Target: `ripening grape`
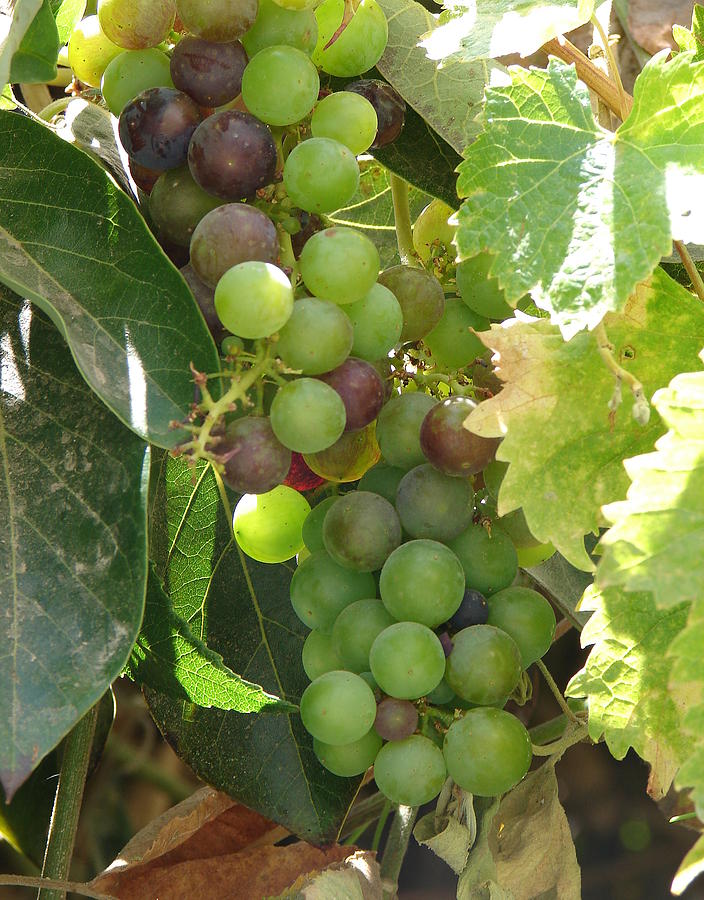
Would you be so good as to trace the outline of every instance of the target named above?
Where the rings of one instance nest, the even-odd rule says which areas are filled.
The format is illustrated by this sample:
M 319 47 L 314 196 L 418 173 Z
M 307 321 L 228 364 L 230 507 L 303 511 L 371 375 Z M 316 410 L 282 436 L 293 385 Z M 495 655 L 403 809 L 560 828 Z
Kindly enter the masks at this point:
M 467 627 L 454 635 L 452 651 L 447 659 L 446 680 L 458 696 L 473 703 L 488 705 L 504 700 L 517 685 L 521 674 L 521 658 L 519 649 L 514 640 L 505 632 L 491 625 L 486 624 Z
M 157 171 L 140 165 L 128 157 L 128 167 L 130 175 L 138 189 L 138 195 L 140 190 L 149 196 L 156 182 L 162 173 L 161 171 Z
M 244 343 L 242 339 L 234 335 L 230 335 L 221 341 L 221 354 L 225 357 L 236 357 L 244 348 Z M 213 294 L 214 299 L 214 291 Z
M 241 38 L 243 44 L 250 59 L 263 49 L 270 46 L 285 45 L 292 46 L 310 56 L 316 44 L 318 31 L 316 17 L 311 9 L 286 9 L 272 0 L 259 0 L 259 7 L 256 19 L 253 25 Z
M 170 64 L 168 56 L 159 49 L 151 48 L 144 50 L 124 51 L 110 61 L 103 74 L 101 82 L 101 92 L 108 107 L 115 116 L 119 116 L 127 103 L 145 90 L 154 87 L 174 87 L 170 73 Z
M 310 468 L 325 480 L 337 483 L 347 483 L 359 480 L 367 470 L 377 463 L 381 455 L 375 435 L 374 422 L 364 429 L 352 432 L 344 432 L 336 442 L 324 450 L 304 456 L 306 462 Z
M 400 621 L 386 628 L 375 639 L 369 653 L 370 669 L 382 692 L 399 699 L 418 699 L 433 690 L 441 681 L 445 672 L 445 654 L 437 635 L 424 625 L 410 621 Z
M 386 463 L 399 468 L 408 469 L 427 461 L 421 448 L 419 434 L 422 421 L 436 402 L 433 398 L 426 394 L 418 392 L 408 392 L 393 397 L 385 405 L 379 415 L 377 422 L 377 439 Z
M 367 734 L 352 743 L 340 745 L 333 745 L 314 739 L 313 748 L 316 755 L 321 764 L 335 775 L 346 777 L 363 774 L 373 763 L 382 745 L 382 740 L 375 730 L 371 729 Z
M 456 696 L 453 690 L 447 683 L 444 678 L 437 687 L 426 696 L 427 701 L 433 705 L 449 705 L 454 702 Z
M 450 540 L 467 528 L 472 521 L 474 494 L 470 481 L 445 475 L 428 463 L 412 468 L 399 483 L 396 499 L 396 506 L 403 528 L 412 538 L 427 538 L 441 542 Z
M 301 531 L 303 522 L 310 510 L 307 500 L 299 493 L 291 488 L 281 485 L 264 494 L 246 494 L 241 497 L 235 509 L 233 519 L 234 534 L 238 544 L 247 555 L 261 562 L 272 563 L 282 562 L 295 556 L 304 546 Z
M 489 276 L 489 271 L 494 260 L 494 256 L 486 251 L 458 264 L 456 272 L 457 289 L 462 299 L 469 308 L 480 315 L 492 319 L 504 320 L 512 316 L 514 312 L 513 308 L 507 303 L 503 290 L 499 287 L 498 280 Z
M 362 491 L 369 491 L 380 495 L 391 503 L 395 504 L 398 485 L 405 474 L 405 470 L 387 465 L 383 463 L 378 463 L 366 472 L 359 482 L 358 489 Z
M 433 360 L 440 369 L 446 371 L 453 371 L 461 369 L 483 354 L 484 346 L 474 331 L 480 332 L 489 330 L 489 321 L 473 312 L 460 299 L 448 299 L 441 317 L 435 326 L 424 338 L 424 342 L 432 354 Z
M 388 697 L 378 705 L 374 727 L 378 734 L 386 740 L 393 741 L 403 740 L 415 732 L 418 724 L 418 712 L 415 706 L 409 701 Z
M 521 662 L 524 669 L 544 655 L 551 646 L 555 631 L 556 619 L 552 606 L 540 593 L 525 587 L 513 586 L 493 594 L 488 601 L 488 622 L 509 634 L 517 644 L 521 655 Z
M 357 571 L 370 572 L 380 569 L 388 557 L 401 544 L 401 525 L 395 509 L 389 502 L 379 495 L 362 491 L 353 491 L 339 497 L 337 503 L 328 511 L 323 524 L 323 539 L 326 550 L 340 565 Z
M 238 41 L 216 43 L 188 34 L 176 44 L 171 58 L 170 71 L 175 87 L 191 96 L 202 107 L 216 107 L 227 103 L 239 95 L 241 91 L 243 74 L 249 60 L 242 44 Z
M 405 101 L 391 85 L 379 80 L 365 79 L 346 84 L 344 91 L 357 93 L 369 101 L 376 112 L 378 125 L 375 138 L 370 149 L 378 149 L 391 143 L 398 138 L 404 126 L 406 107 Z
M 403 313 L 395 295 L 381 284 L 375 283 L 365 296 L 346 307 L 346 312 L 352 323 L 354 336 L 352 351 L 355 356 L 371 362 L 375 362 L 388 354 L 399 342 L 403 325 Z
M 445 737 L 443 751 L 449 774 L 459 786 L 470 793 L 480 796 L 497 796 L 513 788 L 528 771 L 532 758 L 531 741 L 527 730 L 517 718 L 506 711 L 488 708 L 471 709 L 460 719 L 452 723 Z
M 335 621 L 332 631 L 332 642 L 337 655 L 341 661 L 340 667 L 359 673 L 369 670 L 369 653 L 376 637 L 384 630 L 396 622 L 378 599 L 365 598 L 354 602 L 343 609 Z
M 279 389 L 272 403 L 270 412 L 273 429 L 279 440 L 290 449 L 304 454 L 313 453 L 323 450 L 335 443 L 344 431 L 346 417 L 344 405 L 338 394 L 326 384 L 314 378 L 302 377 L 287 383 Z
M 68 62 L 76 78 L 85 84 L 96 88 L 100 86 L 102 77 L 109 63 L 123 52 L 123 48 L 111 41 L 102 30 L 97 16 L 89 16 L 80 21 L 72 32 L 68 45 Z
M 196 35 L 207 40 L 217 42 L 228 42 L 239 38 L 254 24 L 258 7 L 257 0 L 176 0 L 176 8 L 180 19 L 187 30 Z
M 357 156 L 369 149 L 375 137 L 377 129 L 377 117 L 374 108 L 368 100 L 359 94 L 346 91 L 339 91 L 329 95 L 321 100 L 316 107 L 311 118 L 311 131 L 314 137 L 324 137 L 333 139 L 345 145 Z
M 428 802 L 438 795 L 447 777 L 447 771 L 442 751 L 427 737 L 414 734 L 401 741 L 393 741 L 384 745 L 377 755 L 374 766 L 374 774 L 377 787 L 393 803 L 409 806 L 418 806 Z
M 465 586 L 463 571 L 458 559 L 448 547 L 436 541 L 421 539 L 406 542 L 396 549 L 385 562 L 380 577 L 380 595 L 385 606 L 397 620 L 417 622 L 433 628 L 448 620 L 457 610 L 462 602 Z
M 339 671 L 331 671 L 321 676 L 311 683 L 303 693 L 300 703 L 300 714 L 304 727 L 315 738 L 327 744 L 337 746 L 357 741 L 365 735 L 372 727 L 376 713 L 376 702 L 371 689 L 366 682 L 354 673 Z
M 282 126 L 294 124 L 309 114 L 317 100 L 320 86 L 318 72 L 308 56 L 302 51 L 290 46 L 283 45 L 264 48 L 248 63 L 242 78 L 242 98 L 248 110 L 262 121 L 270 125 Z M 282 92 L 282 84 L 287 86 Z
M 334 647 L 332 636 L 321 630 L 316 628 L 309 633 L 304 642 L 302 650 L 302 662 L 305 673 L 311 681 L 330 671 L 343 669 L 343 665 Z
M 197 104 L 185 94 L 174 89 L 156 87 L 144 91 L 126 105 L 119 116 L 119 138 L 128 156 L 139 164 L 155 170 L 163 171 L 181 166 L 186 160 L 190 141 L 201 120 L 201 113 Z
M 320 375 L 320 379 L 335 389 L 342 399 L 346 410 L 346 431 L 356 431 L 364 428 L 376 419 L 384 403 L 384 387 L 381 377 L 375 368 L 366 361 L 350 357 L 332 370 Z
M 354 8 L 353 14 L 341 30 L 344 15 L 348 10 L 344 0 L 324 0 L 315 10 L 318 27 L 318 40 L 313 55 L 314 62 L 325 72 L 340 77 L 356 76 L 365 72 L 374 66 L 382 56 L 388 40 L 388 25 L 383 11 L 376 0 L 361 0 Z
M 487 597 L 511 584 L 516 576 L 518 567 L 515 547 L 506 533 L 494 524 L 490 531 L 480 524 L 474 524 L 447 544 L 458 557 L 464 571 L 467 585 L 479 591 Z
M 131 50 L 145 49 L 155 47 L 167 38 L 173 26 L 176 12 L 174 0 L 98 0 L 97 13 L 101 28 L 108 38 L 120 47 Z
M 312 297 L 303 297 L 295 302 L 291 316 L 280 332 L 276 350 L 277 355 L 292 369 L 307 375 L 316 375 L 328 372 L 341 365 L 349 355 L 353 340 L 352 324 L 343 310 L 332 302 Z
M 313 234 L 303 248 L 300 258 L 300 272 L 306 287 L 316 296 L 341 304 L 353 303 L 365 296 L 376 282 L 379 266 L 379 253 L 372 241 L 354 228 L 334 227 Z
M 292 202 L 308 212 L 327 213 L 343 207 L 355 194 L 359 181 L 359 168 L 355 156 L 347 147 L 335 140 L 314 137 L 303 141 L 291 151 L 284 165 L 283 177 L 284 185 Z M 306 56 L 301 54 L 308 64 L 312 65 Z M 261 58 L 260 53 L 252 62 Z M 313 291 L 323 296 L 322 292 Z
M 454 210 L 440 199 L 435 199 L 422 210 L 413 226 L 412 236 L 414 249 L 422 261 L 426 264 L 432 257 L 448 255 L 454 259 L 454 249 L 452 245 L 457 226 L 448 224 L 448 219 L 454 214 Z
M 340 566 L 324 551 L 312 552 L 295 571 L 290 586 L 290 597 L 293 608 L 297 615 L 307 627 L 328 630 L 332 628 L 336 619 L 345 607 L 356 601 L 374 596 L 376 589 L 374 578 L 370 573 L 355 572 Z
M 420 445 L 424 454 L 434 467 L 447 475 L 454 476 L 466 476 L 480 472 L 493 460 L 499 443 L 499 439 L 480 437 L 464 427 L 465 420 L 477 405 L 467 397 L 453 396 L 433 407 L 424 418 L 420 432 Z
M 473 625 L 484 624 L 488 623 L 489 613 L 489 607 L 487 601 L 479 591 L 470 588 L 466 588 L 462 601 L 458 609 L 448 621 L 448 625 L 452 631 L 458 631 Z
M 250 415 L 235 420 L 227 426 L 225 440 L 216 447 L 217 454 L 223 460 L 225 468 L 223 478 L 232 489 L 243 493 L 256 494 L 265 493 L 283 482 L 291 466 L 291 451 L 281 445 L 274 434 L 268 417 Z
M 196 227 L 206 214 L 221 205 L 223 201 L 205 192 L 194 180 L 186 164 L 163 173 L 159 178 L 153 188 L 149 200 L 149 212 L 160 236 L 177 245 L 188 247 Z
M 445 305 L 444 291 L 438 279 L 423 269 L 402 265 L 398 265 L 387 269 L 379 275 L 379 283 L 388 288 L 396 296 L 403 314 L 403 327 L 401 335 L 401 342 L 415 341 L 427 335 L 441 319 Z
M 329 509 L 337 500 L 337 496 L 331 496 L 324 499 L 315 505 L 304 522 L 302 531 L 304 542 L 309 551 L 312 553 L 318 550 L 324 550 L 324 545 L 322 531 L 324 519 Z
M 226 328 L 240 337 L 252 339 L 267 337 L 280 329 L 290 317 L 293 307 L 293 291 L 289 280 L 280 268 L 271 264 L 257 261 L 247 261 L 232 267 L 218 281 L 215 291 L 215 305 L 218 315 Z

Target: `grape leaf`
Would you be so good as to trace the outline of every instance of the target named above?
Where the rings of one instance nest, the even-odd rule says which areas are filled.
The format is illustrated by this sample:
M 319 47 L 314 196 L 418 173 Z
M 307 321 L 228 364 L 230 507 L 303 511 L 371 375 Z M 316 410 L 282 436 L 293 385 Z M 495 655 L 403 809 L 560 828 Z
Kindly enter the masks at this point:
M 458 194 L 467 198 L 460 209 L 457 242 L 460 259 L 488 249 L 497 255 L 492 269 L 509 300 L 515 302 L 529 290 L 537 306 L 550 312 L 552 321 L 560 326 L 566 339 L 585 327 L 593 328 L 608 311 L 621 309 L 639 281 L 651 274 L 661 257 L 670 253 L 672 238 L 696 242 L 704 241 L 704 213 L 694 201 L 704 188 L 704 63 L 694 63 L 691 53 L 681 53 L 668 63 L 666 51 L 652 58 L 635 81 L 633 110 L 614 135 L 603 131 L 593 118 L 587 86 L 578 82 L 574 68 L 552 59 L 547 70 L 513 68 L 511 87 L 487 89 L 486 130 L 468 149 L 459 170 Z
M 524 57 L 531 55 L 550 39 L 568 32 L 589 21 L 599 3 L 589 0 L 446 0 L 437 25 L 421 42 L 431 59 L 445 59 L 456 54 L 465 61 L 504 56 L 517 53 Z
M 690 742 L 680 726 L 688 698 L 684 692 L 678 696 L 667 689 L 673 661 L 667 656 L 668 647 L 684 626 L 687 618 L 687 603 L 659 611 L 648 593 L 623 592 L 620 588 L 609 588 L 600 593 L 593 585 L 585 592 L 582 608 L 594 611 L 581 634 L 582 646 L 594 645 L 583 669 L 574 676 L 566 688 L 567 696 L 588 698 L 589 734 L 594 741 L 603 738 L 615 759 L 622 759 L 631 747 L 652 766 L 648 792 L 658 800 L 666 793 L 680 764 L 687 756 Z
M 176 700 L 187 700 L 202 707 L 212 707 L 246 713 L 256 713 L 267 707 L 282 706 L 278 698 L 266 693 L 258 686 L 241 678 L 224 665 L 222 657 L 207 648 L 204 642 L 195 636 L 186 622 L 176 614 L 157 577 L 151 572 L 148 581 L 145 614 L 140 633 L 126 668 L 126 674 L 141 685 L 157 690 Z
M 23 37 L 19 46 L 12 58 L 10 76 L 11 82 L 42 83 L 54 79 L 57 74 L 57 60 L 61 43 L 49 0 L 44 1 Z
M 10 69 L 12 58 L 33 20 L 42 6 L 42 0 L 17 0 L 10 6 L 5 5 L 0 12 L 0 85 L 5 85 L 10 79 Z
M 155 445 L 173 447 L 185 434 L 171 428 L 171 421 L 184 419 L 194 398 L 190 362 L 202 371 L 215 372 L 220 360 L 201 314 L 185 282 L 161 250 L 132 203 L 94 160 L 32 119 L 9 112 L 0 112 L 0 280 L 22 295 L 32 298 L 53 320 L 65 336 L 78 368 L 90 386 L 126 425 Z
M 11 85 L 7 83 L 0 94 L 0 109 L 9 110 L 16 108 L 16 102 L 13 94 Z
M 301 664 L 301 650 L 306 630 L 293 611 L 289 599 L 290 570 L 285 565 L 262 565 L 244 557 L 234 541 L 212 470 L 202 465 L 193 472 L 186 461 L 162 455 L 159 475 L 152 471 L 153 489 L 151 500 L 151 553 L 176 613 L 236 673 L 295 705 L 307 683 Z M 153 716 L 173 748 L 204 780 L 303 837 L 319 843 L 334 840 L 359 784 L 359 779 L 339 779 L 322 768 L 312 752 L 312 741 L 296 715 L 263 713 L 256 715 L 196 707 L 148 689 L 145 693 Z
M 487 83 L 508 84 L 507 70 L 496 62 L 485 60 L 468 62 L 458 58 L 446 59 L 439 66 L 418 43 L 418 36 L 435 27 L 435 16 L 414 0 L 379 0 L 388 20 L 389 37 L 386 49 L 376 68 L 427 123 L 438 134 L 460 154 L 482 128 L 475 118 L 481 110 Z
M 0 778 L 8 799 L 45 756 L 101 696 L 124 667 L 142 619 L 146 578 L 146 500 L 148 452 L 144 444 L 108 411 L 82 381 L 61 336 L 41 312 L 0 285 L 0 462 L 3 472 L 0 490 L 0 570 L 6 615 L 1 616 L 0 693 Z
M 611 422 L 607 405 L 614 391 L 614 378 L 598 354 L 595 337 L 586 331 L 564 343 L 557 328 L 546 320 L 509 321 L 509 327 L 496 326 L 480 336 L 483 342 L 498 354 L 498 376 L 506 383 L 500 393 L 480 404 L 467 419 L 467 426 L 478 435 L 504 437 L 496 457 L 510 463 L 500 488 L 498 502 L 500 516 L 522 506 L 531 533 L 541 542 L 551 541 L 568 561 L 587 572 L 594 567 L 583 546 L 583 535 L 600 527 L 600 505 L 625 497 L 629 481 L 621 463 L 624 458 L 649 449 L 665 429 L 654 410 L 648 426 L 638 425 L 631 416 L 631 394 L 625 389 L 623 401 Z M 608 314 L 604 326 L 619 363 L 642 382 L 648 398 L 678 372 L 696 367 L 704 325 L 704 305 L 658 269 L 650 281 L 639 286 L 621 314 Z
M 86 6 L 86 0 L 50 0 L 51 4 L 51 8 L 55 18 L 61 44 L 67 44 L 71 34 L 75 27 L 85 14 Z
M 696 3 L 693 8 L 691 29 L 687 29 L 679 24 L 673 24 L 673 35 L 680 51 L 694 51 L 694 60 L 699 61 L 704 60 L 704 6 Z

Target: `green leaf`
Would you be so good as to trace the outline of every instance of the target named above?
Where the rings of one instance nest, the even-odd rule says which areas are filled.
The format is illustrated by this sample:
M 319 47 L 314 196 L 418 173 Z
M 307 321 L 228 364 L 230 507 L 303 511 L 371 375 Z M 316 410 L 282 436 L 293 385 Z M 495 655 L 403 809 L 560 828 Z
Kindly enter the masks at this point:
M 656 444 L 656 451 L 626 460 L 625 467 L 631 481 L 627 500 L 608 505 L 603 512 L 612 526 L 601 540 L 602 555 L 597 572 L 597 581 L 602 586 L 622 585 L 626 590 L 648 590 L 653 592 L 657 605 L 665 607 L 684 601 L 695 601 L 704 596 L 704 570 L 691 562 L 704 558 L 704 372 L 678 374 L 666 389 L 659 390 L 653 397 L 653 404 L 670 430 Z
M 704 63 L 695 63 L 691 54 L 681 53 L 668 63 L 666 52 L 653 57 L 636 80 L 632 113 L 614 135 L 603 131 L 593 118 L 587 86 L 578 82 L 574 68 L 552 59 L 547 70 L 513 68 L 511 87 L 487 90 L 486 130 L 469 148 L 459 170 L 458 193 L 467 199 L 459 212 L 458 249 L 461 259 L 487 249 L 497 254 L 492 270 L 513 303 L 529 290 L 536 305 L 549 311 L 567 338 L 585 327 L 593 328 L 608 311 L 622 309 L 637 283 L 649 276 L 663 256 L 670 253 L 672 238 L 701 243 L 704 239 L 704 214 L 694 200 L 704 189 Z
M 624 592 L 618 588 L 610 588 L 600 592 L 593 586 L 584 593 L 583 608 L 594 612 L 580 635 L 583 646 L 594 645 L 584 667 L 568 684 L 566 693 L 573 697 L 587 697 L 589 712 L 589 735 L 595 741 L 603 736 L 610 751 L 616 759 L 622 759 L 631 747 L 652 766 L 648 792 L 658 800 L 666 793 L 680 764 L 687 757 L 689 740 L 681 730 L 682 713 L 687 701 L 686 696 L 674 696 L 667 689 L 673 661 L 667 656 L 669 646 L 685 625 L 688 610 L 687 603 L 659 611 L 649 593 Z
M 0 110 L 11 110 L 16 108 L 16 102 L 12 91 L 12 87 L 10 84 L 6 84 L 0 93 Z
M 153 475 L 151 506 L 151 553 L 175 611 L 231 670 L 296 705 L 307 683 L 301 664 L 301 649 L 307 631 L 293 612 L 289 599 L 290 570 L 285 565 L 262 565 L 246 558 L 233 540 L 229 523 L 211 468 L 201 465 L 194 472 L 184 459 L 162 455 L 159 476 Z M 146 695 L 153 717 L 175 750 L 205 781 L 316 844 L 334 840 L 359 784 L 359 779 L 339 779 L 322 768 L 312 752 L 312 742 L 296 714 L 243 715 L 237 712 L 200 708 L 147 689 Z
M 693 8 L 691 29 L 687 29 L 680 25 L 676 24 L 673 27 L 673 35 L 681 52 L 693 51 L 695 61 L 700 61 L 704 60 L 704 6 L 696 3 Z
M 680 896 L 698 876 L 704 873 L 704 835 L 699 838 L 691 849 L 686 855 L 679 867 L 671 886 L 671 893 L 676 896 Z
M 0 659 L 0 682 L 7 687 L 0 694 L 0 779 L 8 799 L 51 749 L 91 707 L 122 670 L 138 633 L 143 611 L 146 576 L 146 502 L 148 453 L 143 442 L 122 426 L 84 385 L 58 332 L 35 307 L 0 286 L 1 357 L 0 432 L 0 506 L 3 510 L 0 541 L 0 572 L 6 587 L 6 614 L 0 620 L 0 634 L 6 653 Z
M 531 56 L 549 40 L 573 30 L 589 21 L 595 9 L 595 0 L 444 0 L 445 11 L 441 13 L 437 25 L 420 44 L 434 61 L 451 57 L 469 61 L 504 56 L 516 53 L 523 57 Z
M 148 581 L 145 614 L 141 630 L 126 669 L 126 673 L 139 684 L 157 690 L 175 700 L 191 701 L 201 707 L 212 707 L 244 713 L 254 713 L 268 707 L 282 707 L 279 699 L 265 692 L 258 686 L 241 678 L 224 665 L 221 656 L 208 649 L 204 642 L 195 636 L 186 622 L 176 614 L 157 577 L 151 572 Z
M 19 47 L 13 56 L 9 81 L 28 83 L 43 83 L 51 80 L 57 76 L 57 60 L 61 43 L 49 0 L 44 0 L 37 14 L 24 35 Z
M 14 4 L 8 8 L 6 3 L 0 13 L 0 84 L 5 85 L 10 79 L 10 69 L 12 58 L 35 17 L 42 6 L 42 0 L 15 0 Z
M 556 552 L 549 559 L 537 566 L 525 570 L 530 581 L 548 592 L 553 602 L 572 623 L 576 628 L 581 629 L 589 618 L 589 614 L 578 609 L 583 593 L 592 581 L 591 576 L 571 565 L 561 554 Z
M 361 177 L 358 190 L 347 206 L 333 213 L 329 217 L 335 224 L 352 226 L 361 230 L 373 241 L 379 250 L 382 270 L 398 261 L 398 251 L 394 219 L 393 203 L 388 171 L 376 161 L 372 160 L 360 160 Z M 411 186 L 409 193 L 409 201 L 413 222 L 425 206 L 431 201 L 432 197 Z
M 182 277 L 164 255 L 133 204 L 95 161 L 30 118 L 0 111 L 0 279 L 18 293 L 31 298 L 55 321 L 67 340 L 77 366 L 90 386 L 124 423 L 142 437 L 159 446 L 174 447 L 186 433 L 171 429 L 170 422 L 185 418 L 194 395 L 190 364 L 207 373 L 218 369 L 218 355 L 201 314 Z
M 86 0 L 51 0 L 51 6 L 55 19 L 61 44 L 67 44 L 70 36 L 75 27 L 83 17 L 86 9 Z
M 632 396 L 624 386 L 624 400 L 612 417 L 607 406 L 614 392 L 614 377 L 599 356 L 595 336 L 584 331 L 565 343 L 556 327 L 546 320 L 510 321 L 510 327 L 494 326 L 480 338 L 499 355 L 497 375 L 506 383 L 497 395 L 481 403 L 468 419 L 469 429 L 484 436 L 504 437 L 496 457 L 510 463 L 499 492 L 498 505 L 500 515 L 522 506 L 531 533 L 541 542 L 551 541 L 563 556 L 576 567 L 589 571 L 594 567 L 583 546 L 583 536 L 601 526 L 600 506 L 625 497 L 629 482 L 621 460 L 636 453 L 649 450 L 665 429 L 654 410 L 648 426 L 638 425 L 631 416 Z M 642 382 L 647 398 L 680 371 L 696 368 L 704 326 L 704 305 L 658 269 L 650 281 L 639 286 L 621 314 L 611 314 L 603 321 L 617 361 Z
M 379 0 L 388 20 L 389 34 L 387 49 L 376 67 L 379 71 L 439 136 L 461 154 L 482 128 L 475 118 L 482 108 L 486 84 L 505 84 L 509 81 L 507 70 L 499 64 L 485 60 L 471 62 L 455 57 L 438 64 L 418 42 L 418 37 L 435 27 L 435 17 L 423 6 L 413 0 Z

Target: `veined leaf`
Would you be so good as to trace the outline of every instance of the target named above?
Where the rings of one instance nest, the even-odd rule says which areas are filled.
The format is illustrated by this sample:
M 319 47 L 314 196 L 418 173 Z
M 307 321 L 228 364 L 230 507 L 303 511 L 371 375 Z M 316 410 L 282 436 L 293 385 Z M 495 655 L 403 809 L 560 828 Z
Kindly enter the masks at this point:
M 301 663 L 301 648 L 307 631 L 294 613 L 289 600 L 290 569 L 282 565 L 263 565 L 246 558 L 236 546 L 211 467 L 200 465 L 193 471 L 184 459 L 162 455 L 159 476 L 154 474 L 151 507 L 151 552 L 176 614 L 236 673 L 290 703 L 297 704 L 307 682 Z M 323 769 L 313 754 L 311 737 L 304 730 L 298 715 L 278 714 L 243 715 L 237 712 L 200 708 L 147 689 L 146 694 L 153 717 L 175 750 L 204 780 L 307 839 L 320 843 L 334 840 L 359 784 L 359 779 L 340 779 Z
M 87 5 L 86 0 L 50 0 L 58 31 L 60 41 L 62 45 L 67 43 L 72 32 L 75 27 L 84 15 Z
M 587 87 L 578 82 L 574 68 L 552 59 L 547 71 L 512 69 L 512 86 L 487 90 L 486 130 L 469 148 L 459 170 L 458 193 L 467 198 L 460 211 L 457 244 L 461 259 L 486 249 L 497 254 L 492 270 L 513 303 L 529 290 L 536 305 L 549 311 L 567 339 L 584 327 L 594 328 L 607 312 L 621 310 L 637 284 L 650 275 L 662 257 L 670 253 L 672 238 L 699 243 L 704 242 L 704 213 L 694 201 L 704 188 L 704 63 L 695 62 L 691 53 L 679 53 L 671 63 L 665 51 L 652 58 L 635 82 L 633 110 L 615 134 L 602 131 L 593 117 Z
M 0 10 L 0 85 L 5 85 L 10 79 L 10 69 L 12 58 L 21 43 L 24 36 L 42 5 L 42 0 L 17 0 L 11 7 L 5 5 L 3 10 Z
M 631 416 L 632 397 L 627 390 L 613 418 L 607 406 L 615 388 L 615 379 L 600 357 L 594 336 L 584 331 L 565 343 L 556 327 L 546 320 L 510 321 L 510 327 L 495 326 L 480 339 L 496 353 L 497 373 L 506 384 L 496 396 L 480 404 L 467 420 L 470 430 L 487 437 L 504 437 L 496 457 L 510 463 L 498 494 L 499 515 L 522 506 L 531 533 L 541 542 L 551 541 L 565 558 L 579 568 L 589 571 L 594 567 L 583 546 L 583 536 L 604 524 L 599 512 L 602 505 L 624 497 L 629 483 L 622 461 L 636 452 L 650 450 L 665 428 L 654 410 L 648 426 L 638 425 Z M 639 286 L 621 314 L 609 314 L 604 325 L 618 362 L 642 382 L 648 398 L 678 372 L 696 367 L 704 328 L 704 305 L 658 269 L 649 282 Z
M 169 426 L 172 421 L 184 419 L 194 396 L 190 362 L 200 371 L 215 371 L 220 361 L 200 311 L 184 281 L 160 249 L 133 204 L 95 161 L 32 119 L 9 112 L 0 112 L 0 280 L 22 295 L 30 297 L 53 319 L 65 336 L 78 368 L 90 386 L 126 425 L 157 446 L 174 447 L 186 434 Z
M 10 82 L 43 83 L 57 77 L 57 60 L 61 43 L 49 0 L 43 0 L 41 7 L 24 35 L 20 44 L 13 56 L 11 63 Z
M 3 650 L 0 661 L 0 775 L 8 799 L 46 755 L 101 696 L 124 667 L 137 634 L 143 613 L 146 576 L 147 447 L 105 408 L 83 382 L 59 333 L 37 309 L 0 285 L 0 442 L 1 484 L 0 593 L 4 613 L 0 620 Z

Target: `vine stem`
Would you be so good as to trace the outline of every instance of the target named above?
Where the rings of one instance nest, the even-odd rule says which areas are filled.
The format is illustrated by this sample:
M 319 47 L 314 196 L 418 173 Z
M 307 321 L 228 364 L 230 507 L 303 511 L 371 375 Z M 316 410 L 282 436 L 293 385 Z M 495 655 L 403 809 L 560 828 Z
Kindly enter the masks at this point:
M 42 877 L 61 882 L 68 878 L 93 741 L 98 713 L 97 703 L 74 727 L 65 739 L 60 772 L 42 869 Z M 37 900 L 64 900 L 67 892 L 64 888 L 40 888 Z
M 397 895 L 398 878 L 408 847 L 409 842 L 418 813 L 418 807 L 410 807 L 401 805 L 397 807 L 386 844 L 381 864 L 381 878 L 384 883 L 384 900 L 393 900 Z
M 591 22 L 599 34 L 608 63 L 609 73 L 612 80 L 616 85 L 619 97 L 619 109 L 618 113 L 623 122 L 627 118 L 629 110 L 627 99 L 627 95 L 622 82 L 616 59 L 609 41 L 609 37 L 600 20 L 596 12 L 592 17 Z
M 384 805 L 383 809 L 377 823 L 373 837 L 371 848 L 372 851 L 377 852 L 380 844 L 384 828 L 391 811 L 391 803 L 387 800 Z
M 92 890 L 85 884 L 78 882 L 71 882 L 39 877 L 23 876 L 13 876 L 0 875 L 0 886 L 11 886 L 45 888 L 54 888 L 62 891 L 66 891 L 97 900 L 118 900 L 112 895 L 103 893 Z
M 534 756 L 553 756 L 560 757 L 572 746 L 584 740 L 588 735 L 588 727 L 586 723 L 578 723 L 578 726 L 568 726 L 564 733 L 563 737 L 547 745 L 540 745 L 532 744 L 532 752 Z
M 390 173 L 390 183 L 391 187 L 398 249 L 401 262 L 406 265 L 419 266 L 413 246 L 409 199 L 409 190 L 407 182 L 394 173 Z
M 700 299 L 704 302 L 704 282 L 689 253 L 684 243 L 675 239 L 673 243 L 680 257 L 695 290 Z
M 568 705 L 563 695 L 548 669 L 541 658 L 535 662 L 544 678 L 562 711 L 573 724 L 580 724 L 578 719 Z

